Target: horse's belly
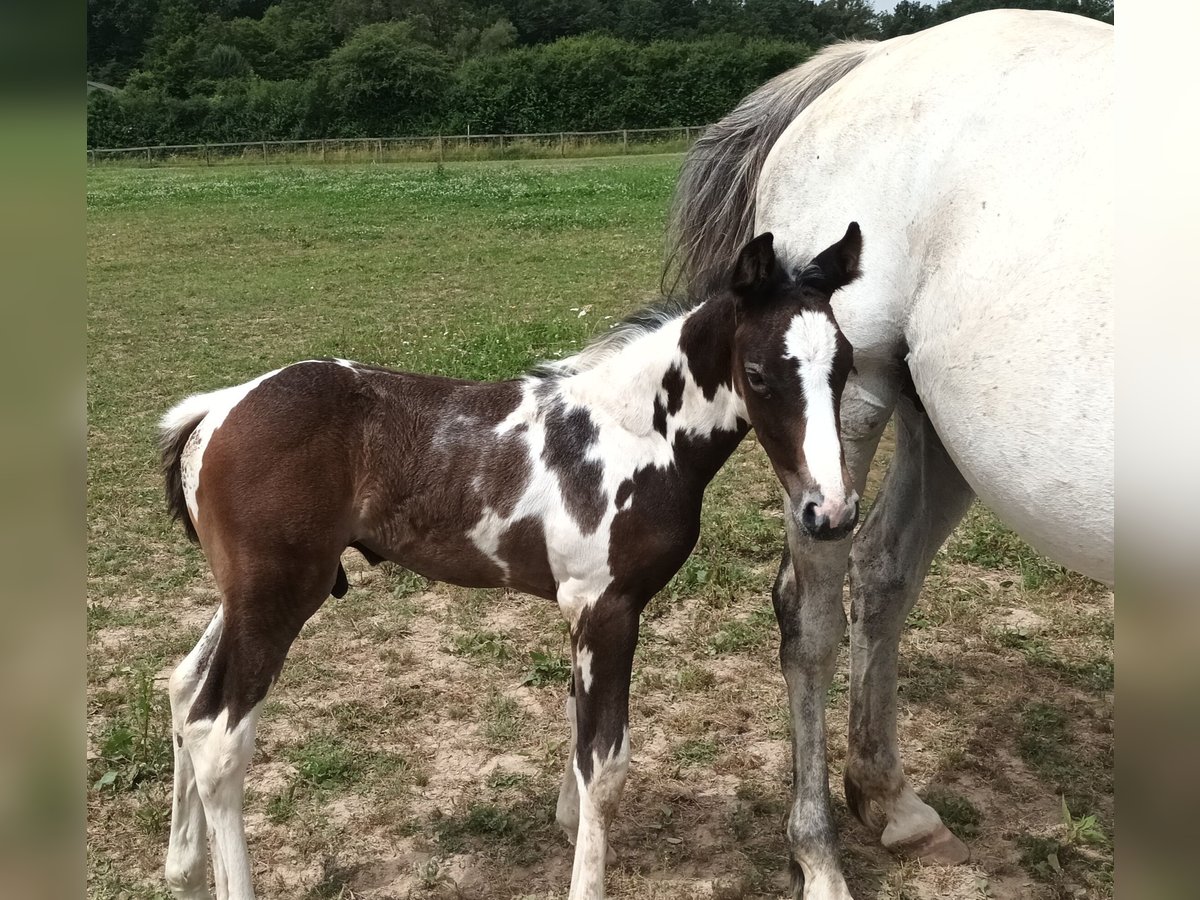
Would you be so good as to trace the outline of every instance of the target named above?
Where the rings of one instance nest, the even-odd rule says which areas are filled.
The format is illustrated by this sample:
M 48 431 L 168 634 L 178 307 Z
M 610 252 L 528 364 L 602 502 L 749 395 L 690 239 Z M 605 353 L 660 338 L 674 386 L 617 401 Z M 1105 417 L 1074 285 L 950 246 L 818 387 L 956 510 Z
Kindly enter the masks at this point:
M 1112 583 L 1114 518 L 1113 449 L 1114 445 L 1112 347 L 1108 307 L 1102 300 L 1073 318 L 1047 304 L 1009 295 L 991 302 L 947 303 L 918 317 L 910 331 L 909 365 L 917 391 L 945 447 L 981 500 L 1004 522 L 1038 550 L 1073 570 L 1108 583 Z

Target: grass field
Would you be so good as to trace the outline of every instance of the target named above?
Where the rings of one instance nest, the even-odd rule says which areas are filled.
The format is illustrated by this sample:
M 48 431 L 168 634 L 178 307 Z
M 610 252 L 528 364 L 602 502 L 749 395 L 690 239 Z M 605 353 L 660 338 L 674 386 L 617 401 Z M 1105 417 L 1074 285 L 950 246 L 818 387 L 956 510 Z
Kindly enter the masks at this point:
M 88 895 L 97 898 L 161 898 L 172 779 L 165 676 L 198 637 L 218 600 L 203 558 L 164 514 L 155 448 L 157 416 L 187 393 L 232 384 L 297 358 L 332 355 L 471 378 L 510 377 L 541 358 L 564 354 L 652 296 L 658 281 L 663 220 L 679 156 L 610 160 L 349 168 L 95 169 L 88 173 L 88 461 Z M 566 897 L 572 855 L 552 818 L 567 734 L 562 712 L 568 644 L 556 608 L 525 596 L 435 585 L 391 565 L 369 570 L 349 553 L 351 592 L 326 604 L 305 628 L 265 709 L 248 783 L 247 822 L 256 883 L 263 898 Z M 974 509 L 939 556 L 905 635 L 901 666 L 901 734 L 911 779 L 974 850 L 972 865 L 930 869 L 893 859 L 847 813 L 839 797 L 847 704 L 845 653 L 829 697 L 832 775 L 847 872 L 856 898 L 1102 898 L 1112 896 L 1112 595 L 1037 556 L 981 509 Z M 635 666 L 632 703 L 633 767 L 613 839 L 619 858 L 607 882 L 615 898 L 774 897 L 783 894 L 790 771 L 787 716 L 769 588 L 783 540 L 777 488 L 762 451 L 750 438 L 710 487 L 700 547 L 674 581 L 648 608 Z M 886 441 L 871 483 L 887 465 Z

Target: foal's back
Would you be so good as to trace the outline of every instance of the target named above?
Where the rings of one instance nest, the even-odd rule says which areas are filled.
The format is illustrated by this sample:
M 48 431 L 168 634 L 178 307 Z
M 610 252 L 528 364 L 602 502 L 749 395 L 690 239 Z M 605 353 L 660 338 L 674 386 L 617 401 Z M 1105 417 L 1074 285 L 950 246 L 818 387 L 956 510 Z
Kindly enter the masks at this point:
M 492 469 L 491 483 L 503 482 L 504 459 L 492 430 L 520 401 L 518 382 L 480 383 L 396 371 L 333 360 L 300 362 L 229 391 L 225 400 L 198 423 L 182 453 L 183 484 L 190 516 L 222 589 L 234 588 L 232 570 L 245 582 L 247 561 L 273 578 L 278 568 L 294 570 L 298 581 L 321 583 L 326 597 L 334 584 L 342 551 L 357 541 L 370 557 L 412 556 L 412 567 L 432 578 L 470 584 L 495 584 L 494 567 L 485 559 L 464 558 L 464 531 L 476 518 L 481 497 L 470 485 L 483 469 Z

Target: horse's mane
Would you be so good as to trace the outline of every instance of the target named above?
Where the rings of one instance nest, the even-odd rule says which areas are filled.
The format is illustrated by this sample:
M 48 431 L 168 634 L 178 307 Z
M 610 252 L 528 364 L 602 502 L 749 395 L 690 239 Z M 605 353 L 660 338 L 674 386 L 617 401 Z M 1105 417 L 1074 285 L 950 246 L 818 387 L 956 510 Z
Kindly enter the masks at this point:
M 625 347 L 642 336 L 654 332 L 693 309 L 700 303 L 699 298 L 683 295 L 667 295 L 628 316 L 605 331 L 594 337 L 576 354 L 559 360 L 541 362 L 528 371 L 530 376 L 541 378 L 563 377 L 591 369 L 620 352 Z

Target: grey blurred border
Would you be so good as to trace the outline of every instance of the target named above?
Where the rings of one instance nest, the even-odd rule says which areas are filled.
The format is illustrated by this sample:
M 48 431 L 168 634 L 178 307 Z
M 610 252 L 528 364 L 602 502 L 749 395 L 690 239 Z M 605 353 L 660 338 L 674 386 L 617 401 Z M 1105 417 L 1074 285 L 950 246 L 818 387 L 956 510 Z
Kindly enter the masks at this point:
M 1200 180 L 1196 161 L 1200 156 L 1200 86 L 1195 67 L 1200 11 L 1196 3 L 1123 0 L 1117 4 L 1118 87 L 1117 374 L 1117 759 L 1116 895 L 1133 900 L 1197 896 L 1195 865 L 1200 794 L 1200 481 L 1200 274 L 1198 259 Z
M 0 744 L 0 897 L 81 897 L 84 892 L 84 728 L 85 610 L 84 606 L 85 264 L 83 235 L 85 118 L 83 6 L 20 3 L 0 4 L 0 389 L 3 395 L 3 424 L 0 428 Z

